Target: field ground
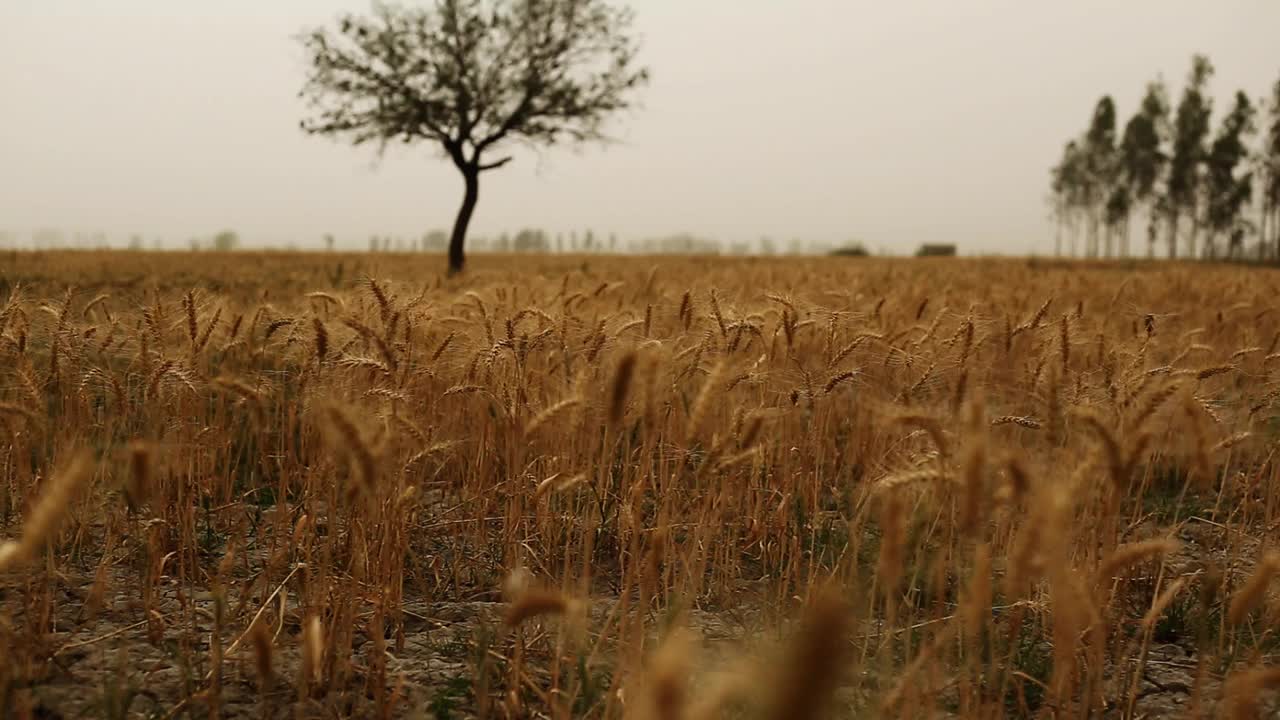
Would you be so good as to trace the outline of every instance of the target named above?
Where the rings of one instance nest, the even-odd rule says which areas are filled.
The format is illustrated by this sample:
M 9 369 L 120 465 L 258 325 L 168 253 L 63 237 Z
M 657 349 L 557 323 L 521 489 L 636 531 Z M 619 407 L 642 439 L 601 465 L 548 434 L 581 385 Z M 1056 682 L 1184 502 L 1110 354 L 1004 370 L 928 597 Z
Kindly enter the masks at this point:
M 1055 717 L 1256 716 L 1280 682 L 1280 597 L 1273 592 L 1280 493 L 1275 455 L 1280 429 L 1280 272 L 1255 268 L 1164 263 L 1084 264 L 1018 260 L 761 259 L 477 256 L 464 277 L 445 279 L 442 258 L 414 255 L 109 253 L 0 254 L 0 547 L 0 714 L 7 718 L 140 717 Z

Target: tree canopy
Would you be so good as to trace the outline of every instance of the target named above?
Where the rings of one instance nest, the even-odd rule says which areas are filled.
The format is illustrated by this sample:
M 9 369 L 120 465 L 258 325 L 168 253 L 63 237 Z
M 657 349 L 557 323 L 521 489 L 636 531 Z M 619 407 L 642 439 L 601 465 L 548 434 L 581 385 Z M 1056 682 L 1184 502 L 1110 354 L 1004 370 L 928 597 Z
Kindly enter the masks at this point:
M 1120 162 L 1125 181 L 1136 200 L 1147 202 L 1157 190 L 1157 185 L 1168 159 L 1162 149 L 1163 140 L 1167 133 L 1169 107 L 1165 88 L 1162 83 L 1149 83 L 1139 109 L 1126 124 L 1120 146 Z
M 370 16 L 344 15 L 334 28 L 316 28 L 301 36 L 311 69 L 301 93 L 313 113 L 300 124 L 307 133 L 335 137 L 355 144 L 376 143 L 382 151 L 392 143 L 433 143 L 463 175 L 466 191 L 450 238 L 449 261 L 451 272 L 463 269 L 465 234 L 477 201 L 479 174 L 505 165 L 513 158 L 503 150 L 513 142 L 543 145 L 607 140 L 606 124 L 611 116 L 632 106 L 634 91 L 647 82 L 649 72 L 637 64 L 638 43 L 631 32 L 632 13 L 602 0 L 438 0 L 425 7 L 376 6 Z

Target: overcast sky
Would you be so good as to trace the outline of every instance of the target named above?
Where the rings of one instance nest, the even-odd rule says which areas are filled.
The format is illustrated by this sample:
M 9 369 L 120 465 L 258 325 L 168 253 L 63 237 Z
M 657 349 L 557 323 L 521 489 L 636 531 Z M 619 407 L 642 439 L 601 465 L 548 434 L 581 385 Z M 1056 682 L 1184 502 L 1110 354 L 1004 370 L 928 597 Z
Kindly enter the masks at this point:
M 1162 74 L 1178 92 L 1193 52 L 1209 53 L 1218 70 L 1212 84 L 1220 110 L 1238 87 L 1260 98 L 1280 76 L 1280 3 L 1275 0 L 908 0 L 634 0 L 645 62 L 654 74 L 641 108 L 616 122 L 617 146 L 536 153 L 518 149 L 516 163 L 485 176 L 473 231 L 485 235 L 530 225 L 556 231 L 591 228 L 627 239 L 687 231 L 729 241 L 802 238 L 823 244 L 860 237 L 873 247 L 906 253 L 922 242 L 958 242 L 965 251 L 1025 253 L 1050 250 L 1052 230 L 1044 209 L 1048 172 L 1066 139 L 1083 130 L 1097 97 L 1110 91 L 1126 119 L 1148 81 Z M 331 231 L 345 247 L 364 248 L 371 233 L 410 236 L 449 225 L 461 196 L 461 180 L 431 147 L 397 148 L 379 162 L 372 151 L 305 136 L 297 129 L 304 58 L 294 36 L 305 27 L 330 22 L 342 9 L 368 10 L 360 0 L 0 0 L 0 230 L 25 235 L 38 228 L 166 238 L 173 246 L 229 226 L 253 244 L 314 244 Z

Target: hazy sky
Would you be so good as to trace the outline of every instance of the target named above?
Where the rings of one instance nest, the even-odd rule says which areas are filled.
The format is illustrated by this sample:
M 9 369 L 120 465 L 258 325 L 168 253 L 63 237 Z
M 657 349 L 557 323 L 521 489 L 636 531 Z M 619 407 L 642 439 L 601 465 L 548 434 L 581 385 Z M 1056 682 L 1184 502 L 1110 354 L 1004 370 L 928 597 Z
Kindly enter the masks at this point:
M 1218 69 L 1212 85 L 1221 105 L 1239 87 L 1260 98 L 1280 76 L 1278 0 L 910 0 L 633 0 L 653 80 L 639 109 L 614 124 L 622 144 L 578 151 L 516 152 L 518 162 L 484 177 L 474 231 L 483 235 L 526 226 L 617 232 L 624 239 L 688 231 L 728 241 L 799 237 L 829 243 L 859 237 L 872 246 L 905 253 L 921 242 L 959 242 L 963 249 L 1023 253 L 1051 248 L 1045 203 L 1048 170 L 1066 139 L 1083 130 L 1097 96 L 1113 92 L 1124 121 L 1148 81 L 1162 74 L 1177 93 L 1193 52 L 1208 52 Z M 294 37 L 302 28 L 331 21 L 342 9 L 367 10 L 363 0 L 0 0 L 0 230 L 25 235 L 39 227 L 165 237 L 171 245 L 230 226 L 252 244 L 315 244 L 328 231 L 349 247 L 366 247 L 369 234 L 415 235 L 450 224 L 461 195 L 461 179 L 432 147 L 396 148 L 386 158 L 300 133 L 303 57 Z

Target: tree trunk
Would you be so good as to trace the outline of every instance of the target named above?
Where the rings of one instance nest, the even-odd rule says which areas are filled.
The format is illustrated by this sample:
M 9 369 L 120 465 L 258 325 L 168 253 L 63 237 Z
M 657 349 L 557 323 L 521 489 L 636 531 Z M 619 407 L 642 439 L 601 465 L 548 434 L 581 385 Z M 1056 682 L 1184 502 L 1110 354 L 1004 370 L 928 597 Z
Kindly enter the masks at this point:
M 1155 253 L 1154 249 L 1158 239 L 1158 216 L 1153 208 L 1148 215 L 1147 238 L 1147 259 L 1154 259 Z
M 1259 251 L 1259 260 L 1265 260 L 1268 248 L 1267 237 L 1267 222 L 1269 211 L 1265 196 L 1260 203 L 1261 208 L 1260 219 L 1258 229 Z
M 1178 214 L 1174 212 L 1169 213 L 1168 232 L 1168 256 L 1170 260 L 1176 259 L 1177 255 L 1177 246 Z
M 1280 227 L 1277 227 L 1277 221 L 1280 221 L 1280 214 L 1277 207 L 1264 197 L 1263 199 L 1264 209 L 1263 219 L 1259 229 L 1259 236 L 1260 254 L 1267 258 L 1280 260 Z M 1270 234 L 1276 234 L 1276 240 L 1275 245 L 1271 242 Z
M 1274 235 L 1273 246 L 1274 258 L 1280 261 L 1280 205 L 1273 204 L 1272 211 L 1271 228 Z
M 1198 257 L 1198 235 L 1200 222 L 1195 208 L 1193 207 L 1191 218 L 1191 223 L 1190 232 L 1188 238 L 1188 246 L 1187 253 L 1190 258 L 1194 260 Z
M 1056 225 L 1054 247 L 1054 253 L 1055 257 L 1061 257 L 1062 247 L 1063 219 L 1059 213 L 1056 218 Z M 1263 226 L 1265 228 L 1265 222 Z
M 1088 234 L 1086 245 L 1086 255 L 1089 257 L 1097 257 L 1099 246 L 1099 228 L 1100 224 L 1098 216 L 1096 212 L 1090 212 Z
M 1274 236 L 1272 246 L 1273 258 L 1280 260 L 1280 204 L 1273 204 L 1270 226 Z
M 450 275 L 457 274 L 463 270 L 465 262 L 464 248 L 467 230 L 478 199 L 479 169 L 463 168 L 462 172 L 465 183 L 465 192 L 463 201 L 455 220 L 450 241 L 448 253 L 448 271 Z

